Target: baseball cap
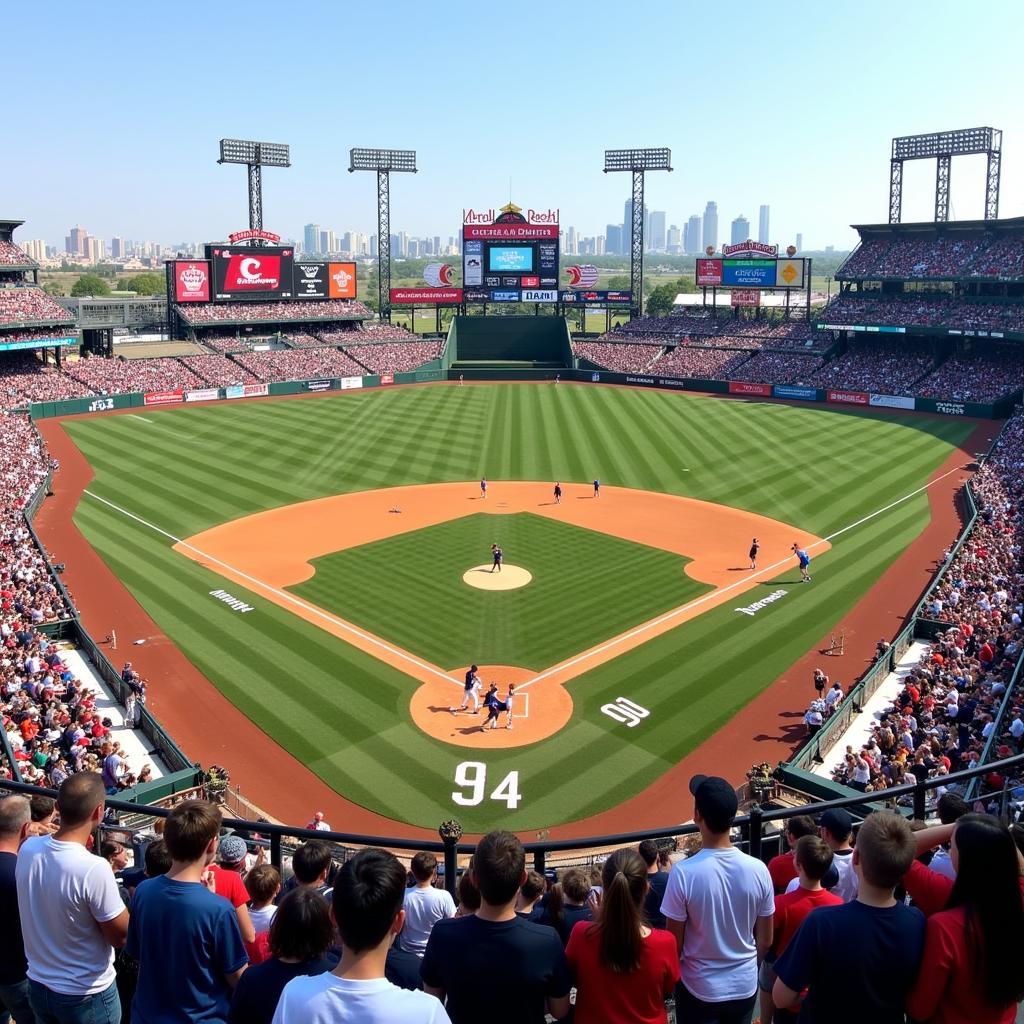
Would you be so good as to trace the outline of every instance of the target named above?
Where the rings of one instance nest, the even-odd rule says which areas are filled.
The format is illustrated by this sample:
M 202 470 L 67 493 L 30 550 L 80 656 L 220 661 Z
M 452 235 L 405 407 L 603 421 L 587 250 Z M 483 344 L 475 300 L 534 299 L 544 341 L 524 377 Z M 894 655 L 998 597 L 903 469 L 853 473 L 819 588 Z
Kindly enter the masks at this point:
M 843 840 L 852 833 L 853 820 L 850 814 L 844 809 L 833 808 L 824 812 L 819 820 L 819 824 L 827 829 L 836 839 Z
M 692 777 L 689 783 L 689 791 L 694 796 L 696 807 L 702 817 L 708 821 L 709 825 L 723 825 L 727 828 L 738 811 L 738 803 L 734 789 L 724 778 L 699 774 Z
M 224 863 L 234 864 L 240 862 L 245 858 L 247 851 L 246 843 L 242 838 L 236 835 L 230 835 L 221 839 L 219 846 L 219 859 Z

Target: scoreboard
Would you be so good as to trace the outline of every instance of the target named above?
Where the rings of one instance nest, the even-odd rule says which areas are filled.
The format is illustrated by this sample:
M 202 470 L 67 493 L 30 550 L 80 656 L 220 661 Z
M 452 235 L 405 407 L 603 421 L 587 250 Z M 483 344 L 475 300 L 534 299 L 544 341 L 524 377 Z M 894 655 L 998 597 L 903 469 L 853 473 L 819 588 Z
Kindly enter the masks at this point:
M 556 210 L 539 214 L 531 209 L 526 216 L 510 203 L 496 218 L 490 210 L 485 214 L 465 213 L 463 229 L 463 297 L 465 302 L 498 302 L 557 303 L 559 299 L 559 230 Z
M 772 289 L 803 289 L 806 284 L 806 261 L 801 258 L 717 258 L 697 258 L 696 263 L 696 285 L 703 286 Z

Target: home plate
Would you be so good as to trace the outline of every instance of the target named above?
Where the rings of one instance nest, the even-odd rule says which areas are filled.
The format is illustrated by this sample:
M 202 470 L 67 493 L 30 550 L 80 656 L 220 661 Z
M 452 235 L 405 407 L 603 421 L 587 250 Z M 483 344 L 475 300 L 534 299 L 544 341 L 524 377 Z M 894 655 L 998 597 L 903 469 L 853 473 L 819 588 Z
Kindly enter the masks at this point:
M 465 583 L 478 589 L 492 591 L 503 591 L 517 589 L 526 585 L 532 580 L 532 574 L 527 570 L 521 567 L 505 563 L 500 571 L 496 570 L 492 571 L 492 564 L 487 564 L 476 566 L 466 571 L 462 578 Z

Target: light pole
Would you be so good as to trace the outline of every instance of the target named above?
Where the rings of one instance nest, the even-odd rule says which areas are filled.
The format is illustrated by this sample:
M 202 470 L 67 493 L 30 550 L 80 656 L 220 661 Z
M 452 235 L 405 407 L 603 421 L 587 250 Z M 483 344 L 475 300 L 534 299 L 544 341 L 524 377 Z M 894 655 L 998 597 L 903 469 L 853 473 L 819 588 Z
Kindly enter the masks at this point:
M 262 166 L 290 167 L 290 150 L 288 145 L 237 139 L 221 139 L 220 144 L 220 156 L 218 163 L 222 164 L 229 163 L 247 165 L 248 171 L 249 230 L 258 231 L 263 230 L 262 207 Z M 255 239 L 254 244 L 262 244 L 261 240 Z

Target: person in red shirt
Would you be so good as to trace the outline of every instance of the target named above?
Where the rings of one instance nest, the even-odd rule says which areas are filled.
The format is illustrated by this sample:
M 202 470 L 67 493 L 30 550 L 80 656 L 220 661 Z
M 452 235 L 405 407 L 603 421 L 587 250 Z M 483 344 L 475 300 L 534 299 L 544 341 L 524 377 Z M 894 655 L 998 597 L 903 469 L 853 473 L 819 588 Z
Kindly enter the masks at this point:
M 794 857 L 796 844 L 802 836 L 818 835 L 818 827 L 809 815 L 799 815 L 788 820 L 785 834 L 789 847 L 787 851 L 772 858 L 767 865 L 776 894 L 784 893 L 788 885 L 798 873 Z
M 663 1001 L 672 994 L 680 976 L 680 965 L 675 938 L 668 931 L 651 928 L 644 922 L 643 907 L 648 884 L 646 864 L 635 849 L 619 849 L 606 860 L 602 872 L 602 886 L 596 922 L 578 921 L 572 930 L 565 953 L 577 988 L 574 1021 L 578 1024 L 665 1024 L 667 1017 Z
M 1024 909 L 1020 863 L 1014 841 L 1008 830 L 991 815 L 964 814 L 952 827 L 951 859 L 956 872 L 944 910 L 935 911 L 928 919 L 924 954 L 916 982 L 907 998 L 906 1008 L 910 1018 L 926 1024 L 1013 1024 L 1018 1001 L 1024 998 L 1024 975 L 1020 966 L 1024 959 Z
M 208 870 L 213 876 L 217 895 L 229 900 L 235 909 L 237 920 L 243 943 L 250 944 L 254 942 L 256 934 L 248 909 L 249 895 L 239 870 L 245 864 L 246 846 L 244 841 L 240 836 L 228 835 L 220 841 L 218 853 L 219 863 L 210 864 Z
M 774 931 L 772 947 L 759 969 L 760 1013 L 761 1024 L 772 1024 L 772 1021 L 795 1020 L 795 1016 L 775 1009 L 772 997 L 772 991 L 776 978 L 772 965 L 784 951 L 809 913 L 818 907 L 842 905 L 843 899 L 823 888 L 822 881 L 832 864 L 834 855 L 827 843 L 814 833 L 801 836 L 796 842 L 793 853 L 800 884 L 793 892 L 775 895 Z

